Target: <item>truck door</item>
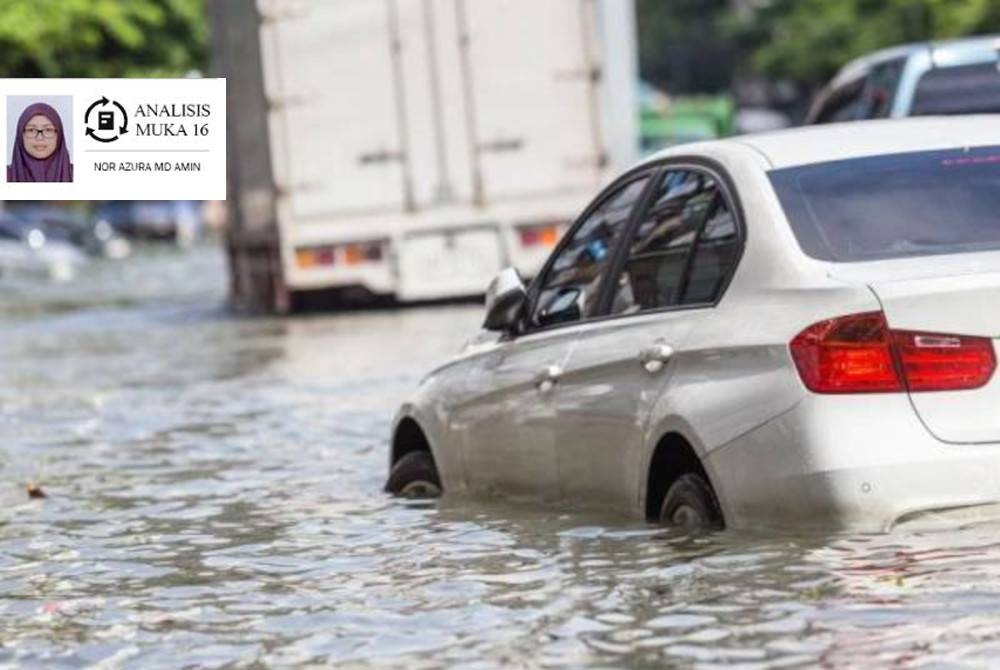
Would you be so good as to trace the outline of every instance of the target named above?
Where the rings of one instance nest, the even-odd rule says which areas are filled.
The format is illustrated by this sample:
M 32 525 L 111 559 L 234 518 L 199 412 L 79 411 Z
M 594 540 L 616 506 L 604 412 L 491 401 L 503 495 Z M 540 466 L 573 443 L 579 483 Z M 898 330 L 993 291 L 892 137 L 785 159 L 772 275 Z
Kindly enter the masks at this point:
M 261 33 L 265 86 L 271 107 L 270 128 L 275 179 L 288 204 L 292 220 L 315 220 L 340 215 L 362 215 L 406 210 L 413 196 L 406 165 L 409 159 L 403 100 L 399 93 L 403 76 L 399 54 L 399 34 L 394 2 L 374 2 L 370 0 L 338 0 L 334 2 L 283 3 L 279 2 L 260 3 L 265 17 Z
M 598 91 L 600 72 L 598 34 L 594 3 L 581 0 L 510 0 L 491 2 L 456 0 L 454 4 L 466 118 L 468 150 L 472 161 L 474 197 L 480 201 L 493 202 L 579 190 L 592 190 L 598 185 L 606 158 L 601 133 Z

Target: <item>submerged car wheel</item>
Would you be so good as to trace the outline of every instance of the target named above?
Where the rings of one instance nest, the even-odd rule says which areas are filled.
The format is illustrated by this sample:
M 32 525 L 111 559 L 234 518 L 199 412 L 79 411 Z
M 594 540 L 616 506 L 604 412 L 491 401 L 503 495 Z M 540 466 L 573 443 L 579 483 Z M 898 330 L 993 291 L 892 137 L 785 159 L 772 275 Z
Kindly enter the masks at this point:
M 409 498 L 430 498 L 440 496 L 442 492 L 442 488 L 437 470 L 432 457 L 428 451 L 419 450 L 410 452 L 401 457 L 393 466 L 385 487 L 386 492 Z
M 661 525 L 678 527 L 688 531 L 715 530 L 723 528 L 722 517 L 710 485 L 699 474 L 687 473 L 677 478 L 668 490 L 660 510 L 659 521 Z

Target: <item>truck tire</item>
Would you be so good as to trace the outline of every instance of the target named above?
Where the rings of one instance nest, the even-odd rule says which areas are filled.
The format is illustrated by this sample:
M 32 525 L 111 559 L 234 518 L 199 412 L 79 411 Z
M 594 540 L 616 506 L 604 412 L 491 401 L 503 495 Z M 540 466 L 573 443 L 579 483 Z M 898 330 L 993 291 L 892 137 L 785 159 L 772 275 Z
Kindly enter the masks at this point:
M 386 492 L 402 497 L 411 498 L 432 498 L 440 496 L 442 492 L 442 488 L 437 470 L 430 452 L 424 450 L 410 451 L 400 458 L 392 467 L 385 488 Z
M 723 529 L 723 519 L 711 487 L 703 477 L 694 473 L 686 473 L 677 478 L 669 488 L 662 504 L 659 516 L 659 524 L 665 526 L 678 527 L 689 532 L 719 530 Z

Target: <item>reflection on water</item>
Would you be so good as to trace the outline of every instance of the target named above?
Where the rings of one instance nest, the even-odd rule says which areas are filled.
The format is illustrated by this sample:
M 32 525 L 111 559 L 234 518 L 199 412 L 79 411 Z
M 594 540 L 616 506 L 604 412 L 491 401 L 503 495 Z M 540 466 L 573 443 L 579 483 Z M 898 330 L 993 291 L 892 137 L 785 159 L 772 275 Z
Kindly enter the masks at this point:
M 201 249 L 188 256 L 146 253 L 122 266 L 98 266 L 75 285 L 0 292 L 0 663 L 31 667 L 75 666 L 140 667 L 336 664 L 399 667 L 708 667 L 735 663 L 745 667 L 991 666 L 1000 655 L 1000 541 L 997 527 L 879 536 L 796 537 L 724 533 L 701 539 L 678 538 L 633 520 L 491 502 L 404 503 L 388 499 L 379 491 L 385 472 L 388 423 L 397 405 L 427 368 L 455 349 L 481 318 L 478 309 L 466 306 L 287 320 L 232 318 L 221 309 L 224 272 L 216 250 Z M 38 480 L 50 497 L 28 501 L 23 487 Z

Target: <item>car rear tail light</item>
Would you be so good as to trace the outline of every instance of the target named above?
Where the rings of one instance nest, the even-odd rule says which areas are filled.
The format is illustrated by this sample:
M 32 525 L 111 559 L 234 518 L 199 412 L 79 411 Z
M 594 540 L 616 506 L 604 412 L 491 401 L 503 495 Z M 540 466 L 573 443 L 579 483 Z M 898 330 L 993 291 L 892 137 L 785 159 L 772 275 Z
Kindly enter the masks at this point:
M 900 359 L 909 391 L 939 391 L 976 389 L 986 385 L 993 375 L 996 365 L 993 342 L 987 338 L 930 334 L 900 331 L 894 331 L 894 343 Z
M 842 317 L 814 324 L 795 337 L 790 345 L 793 358 L 806 387 L 817 393 L 897 392 L 904 389 L 895 364 L 889 332 L 883 314 L 879 312 Z
M 987 338 L 894 330 L 890 329 L 882 311 L 835 318 L 812 325 L 795 337 L 790 345 L 793 360 L 806 387 L 817 393 L 868 393 L 948 391 L 980 388 L 990 381 L 996 367 L 993 341 Z

